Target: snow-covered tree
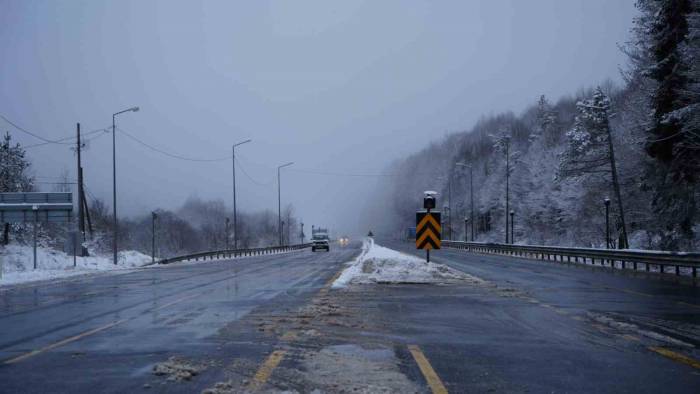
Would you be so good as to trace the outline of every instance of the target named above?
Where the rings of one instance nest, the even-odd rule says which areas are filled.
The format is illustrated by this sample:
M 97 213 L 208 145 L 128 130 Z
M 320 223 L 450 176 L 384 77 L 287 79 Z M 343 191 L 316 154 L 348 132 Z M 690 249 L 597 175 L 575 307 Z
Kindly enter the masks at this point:
M 533 138 L 544 138 L 544 143 L 548 146 L 552 146 L 558 142 L 559 136 L 556 129 L 556 125 L 557 121 L 556 112 L 552 110 L 550 104 L 544 95 L 541 95 L 537 105 L 536 120 L 536 127 L 532 135 Z
M 7 132 L 0 143 L 0 192 L 28 192 L 34 190 L 34 178 L 29 174 L 30 164 L 29 160 L 25 156 L 25 150 L 21 147 L 19 143 L 13 144 L 11 135 Z
M 601 174 L 611 182 L 618 210 L 619 226 L 619 248 L 628 248 L 628 241 L 624 210 L 621 193 L 611 129 L 609 121 L 610 111 L 610 100 L 600 87 L 595 90 L 592 98 L 580 101 L 577 105 L 580 114 L 576 117 L 574 127 L 567 133 L 568 145 L 561 158 L 560 173 L 563 177 L 581 178 Z
M 673 249 L 692 246 L 693 227 L 697 217 L 697 174 L 700 169 L 700 155 L 697 148 L 700 134 L 697 123 L 699 107 L 697 89 L 697 64 L 698 60 L 697 16 L 700 4 L 697 0 L 645 0 L 638 3 L 648 8 L 657 10 L 654 21 L 647 31 L 646 38 L 650 44 L 648 48 L 652 62 L 647 71 L 647 75 L 658 83 L 652 95 L 653 121 L 649 129 L 646 148 L 650 157 L 654 159 L 647 167 L 646 186 L 653 191 L 653 207 L 662 229 L 662 248 Z

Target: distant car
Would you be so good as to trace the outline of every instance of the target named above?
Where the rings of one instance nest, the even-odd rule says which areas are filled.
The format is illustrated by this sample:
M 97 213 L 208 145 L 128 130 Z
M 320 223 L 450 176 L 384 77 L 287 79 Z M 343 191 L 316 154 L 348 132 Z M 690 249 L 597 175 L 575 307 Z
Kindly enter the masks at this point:
M 312 240 L 312 251 L 314 252 L 319 249 L 323 249 L 330 252 L 330 241 L 327 230 L 319 228 L 313 231 Z
M 343 236 L 339 238 L 338 241 L 341 246 L 344 246 L 348 244 L 349 242 L 349 237 L 345 236 Z

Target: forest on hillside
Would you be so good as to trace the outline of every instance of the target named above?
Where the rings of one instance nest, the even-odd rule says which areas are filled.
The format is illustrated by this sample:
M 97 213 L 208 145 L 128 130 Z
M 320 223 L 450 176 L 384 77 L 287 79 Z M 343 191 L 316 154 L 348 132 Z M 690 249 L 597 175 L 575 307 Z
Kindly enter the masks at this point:
M 439 191 L 438 202 L 443 213 L 443 238 L 527 244 L 607 247 L 676 250 L 698 250 L 700 244 L 698 172 L 700 168 L 700 0 L 639 0 L 636 4 L 640 12 L 634 23 L 631 40 L 619 48 L 628 56 L 629 64 L 622 70 L 623 87 L 610 82 L 557 99 L 541 96 L 533 89 L 533 104 L 519 115 L 509 112 L 483 117 L 469 130 L 452 134 L 420 151 L 393 164 L 389 172 L 393 175 L 378 192 L 392 209 L 389 229 L 395 234 L 402 234 L 415 223 L 415 211 L 421 208 L 421 196 L 426 189 Z M 606 243 L 606 198 L 608 202 L 611 236 Z M 513 240 L 505 229 L 511 211 L 513 220 Z

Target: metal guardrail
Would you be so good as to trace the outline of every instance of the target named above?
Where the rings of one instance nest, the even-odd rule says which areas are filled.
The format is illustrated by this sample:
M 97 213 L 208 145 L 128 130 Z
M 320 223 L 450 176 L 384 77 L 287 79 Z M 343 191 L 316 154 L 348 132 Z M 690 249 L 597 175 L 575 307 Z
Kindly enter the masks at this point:
M 695 278 L 700 267 L 700 253 L 693 253 L 653 251 L 584 248 L 502 244 L 498 243 L 485 243 L 442 240 L 442 247 L 460 249 L 478 253 L 499 254 L 550 261 L 573 262 L 604 266 L 614 269 L 618 268 L 638 270 L 641 264 L 644 271 L 649 272 L 651 267 L 657 267 L 660 273 L 665 273 L 665 267 L 674 267 L 674 275 L 681 275 L 680 267 L 690 269 L 690 274 Z
M 232 258 L 248 256 L 266 255 L 280 252 L 284 252 L 303 249 L 311 247 L 311 243 L 305 243 L 305 244 L 265 247 L 261 248 L 239 249 L 200 252 L 181 256 L 173 257 L 156 261 L 155 264 L 169 264 L 182 261 L 188 261 L 211 260 L 223 258 Z

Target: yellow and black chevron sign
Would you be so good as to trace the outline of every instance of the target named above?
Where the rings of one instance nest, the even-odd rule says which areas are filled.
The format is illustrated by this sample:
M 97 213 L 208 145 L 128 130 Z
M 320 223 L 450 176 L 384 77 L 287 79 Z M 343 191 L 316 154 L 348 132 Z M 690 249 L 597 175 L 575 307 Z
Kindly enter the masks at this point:
M 416 213 L 416 245 L 417 249 L 423 249 L 427 250 L 434 249 L 440 249 L 441 243 L 441 239 L 440 235 L 441 231 L 440 218 L 440 212 L 430 212 L 420 211 Z

